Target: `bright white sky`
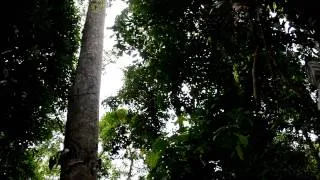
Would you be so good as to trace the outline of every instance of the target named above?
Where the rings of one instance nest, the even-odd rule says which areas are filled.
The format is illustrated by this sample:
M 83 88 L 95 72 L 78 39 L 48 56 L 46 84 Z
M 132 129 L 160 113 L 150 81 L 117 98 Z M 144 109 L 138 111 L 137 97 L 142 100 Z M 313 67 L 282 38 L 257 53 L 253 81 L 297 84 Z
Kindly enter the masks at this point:
M 100 103 L 105 99 L 110 96 L 116 95 L 121 86 L 122 88 L 124 75 L 122 69 L 127 66 L 133 61 L 131 57 L 127 55 L 124 55 L 116 59 L 111 59 L 116 63 L 112 63 L 104 61 L 104 67 L 102 75 L 100 94 Z M 120 14 L 123 9 L 127 7 L 127 4 L 121 0 L 114 0 L 112 4 L 111 8 L 107 8 L 107 14 L 106 18 L 105 27 L 104 52 L 109 54 L 116 42 L 116 38 L 109 36 L 113 35 L 113 31 L 107 28 L 113 26 L 116 16 Z M 101 118 L 105 112 L 105 110 L 100 104 L 100 110 L 99 117 Z M 116 58 L 114 55 L 112 58 Z M 103 55 L 106 56 L 106 54 Z M 109 58 L 104 58 L 107 59 Z
M 118 91 L 122 87 L 124 75 L 123 70 L 124 68 L 132 63 L 133 58 L 125 54 L 120 57 L 111 56 L 111 60 L 115 63 L 110 63 L 110 56 L 107 56 L 106 53 L 111 54 L 112 49 L 116 42 L 115 36 L 111 37 L 114 33 L 111 29 L 107 28 L 113 26 L 115 21 L 116 16 L 120 14 L 123 9 L 127 7 L 127 4 L 121 0 L 116 0 L 112 2 L 112 7 L 107 8 L 107 12 L 105 24 L 104 41 L 104 59 L 102 76 L 100 94 L 100 104 L 99 117 L 101 118 L 104 114 L 106 112 L 105 108 L 101 104 L 101 102 L 108 97 L 116 95 Z M 129 161 L 124 161 L 120 159 L 116 159 L 112 161 L 113 166 L 114 166 L 121 170 L 128 171 L 128 167 Z M 138 175 L 141 173 L 138 173 L 136 168 L 133 168 L 133 175 L 132 179 L 138 179 Z M 134 163 L 135 167 L 144 167 L 142 160 L 139 160 Z M 126 176 L 121 176 L 119 180 L 126 179 Z

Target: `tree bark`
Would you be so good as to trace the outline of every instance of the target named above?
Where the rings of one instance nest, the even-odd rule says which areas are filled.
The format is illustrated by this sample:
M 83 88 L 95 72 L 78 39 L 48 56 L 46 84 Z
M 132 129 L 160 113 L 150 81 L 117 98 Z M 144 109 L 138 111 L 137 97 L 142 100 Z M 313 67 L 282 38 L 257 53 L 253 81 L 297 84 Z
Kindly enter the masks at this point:
M 98 138 L 99 99 L 100 90 L 101 72 L 102 57 L 103 51 L 104 25 L 106 9 L 106 0 L 89 0 L 88 10 L 86 20 L 83 31 L 83 35 L 81 44 L 81 48 L 75 80 L 73 85 L 68 107 L 68 114 L 65 133 L 64 149 L 60 156 L 61 164 L 61 169 L 60 180 L 86 180 L 97 179 L 97 174 L 98 164 L 97 160 Z

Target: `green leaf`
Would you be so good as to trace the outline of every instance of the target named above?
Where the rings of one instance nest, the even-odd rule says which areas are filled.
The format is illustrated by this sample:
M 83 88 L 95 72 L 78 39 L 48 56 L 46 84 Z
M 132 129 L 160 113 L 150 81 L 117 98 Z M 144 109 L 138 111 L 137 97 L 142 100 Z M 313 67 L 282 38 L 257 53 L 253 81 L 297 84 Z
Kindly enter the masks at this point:
M 236 150 L 238 157 L 242 160 L 244 160 L 243 153 L 242 149 L 240 145 L 238 145 L 236 146 Z
M 276 10 L 277 8 L 277 6 L 275 2 L 273 2 L 273 10 Z
M 247 147 L 248 143 L 248 136 L 243 136 L 245 135 L 238 134 L 238 136 L 240 144 L 244 146 L 245 147 Z
M 159 152 L 152 152 L 148 155 L 146 160 L 148 165 L 152 168 L 155 168 L 160 157 L 161 152 L 157 151 Z

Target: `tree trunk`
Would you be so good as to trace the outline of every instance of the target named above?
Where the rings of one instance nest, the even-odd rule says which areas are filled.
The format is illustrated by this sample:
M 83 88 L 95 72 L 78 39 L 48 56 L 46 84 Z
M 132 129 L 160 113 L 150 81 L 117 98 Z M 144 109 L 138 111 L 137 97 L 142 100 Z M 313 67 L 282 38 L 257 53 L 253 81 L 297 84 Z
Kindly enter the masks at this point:
M 127 176 L 127 180 L 131 180 L 132 176 L 133 164 L 134 163 L 133 152 L 132 153 L 131 149 L 129 149 L 129 156 L 130 164 L 129 171 Z
M 83 35 L 81 45 L 81 50 L 76 75 L 69 102 L 64 145 L 64 150 L 61 154 L 61 172 L 60 176 L 61 180 L 89 180 L 97 178 L 98 161 L 97 160 L 98 136 L 99 99 L 101 75 L 101 69 L 103 49 L 103 39 L 106 4 L 106 0 L 89 0 L 89 5 L 86 20 L 83 31 Z

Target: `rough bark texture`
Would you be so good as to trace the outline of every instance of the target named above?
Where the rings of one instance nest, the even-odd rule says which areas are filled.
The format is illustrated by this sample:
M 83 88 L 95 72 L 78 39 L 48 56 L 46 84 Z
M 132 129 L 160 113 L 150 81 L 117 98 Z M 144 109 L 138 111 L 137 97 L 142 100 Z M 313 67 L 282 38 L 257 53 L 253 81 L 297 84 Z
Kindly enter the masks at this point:
M 98 166 L 97 158 L 98 138 L 99 97 L 101 74 L 101 68 L 103 48 L 103 40 L 106 0 L 90 0 L 86 20 L 84 27 L 83 33 L 81 50 L 76 75 L 75 80 L 73 85 L 72 94 L 69 101 L 68 113 L 65 136 L 64 151 L 61 156 L 61 180 L 87 180 L 96 179 Z

